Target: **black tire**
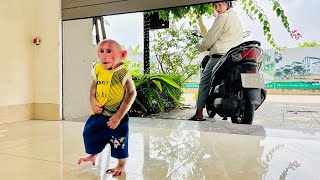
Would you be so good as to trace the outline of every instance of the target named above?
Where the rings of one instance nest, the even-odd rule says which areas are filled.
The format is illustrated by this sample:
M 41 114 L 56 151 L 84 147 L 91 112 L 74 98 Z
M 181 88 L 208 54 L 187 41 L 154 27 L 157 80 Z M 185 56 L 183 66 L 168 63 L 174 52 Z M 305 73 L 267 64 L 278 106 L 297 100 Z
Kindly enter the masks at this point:
M 231 117 L 231 119 L 232 123 L 243 124 L 252 124 L 254 116 L 254 108 L 252 104 L 251 103 L 248 98 L 245 98 L 245 100 L 244 105 L 245 103 L 245 108 L 243 112 L 238 116 Z
M 207 107 L 207 113 L 210 119 L 211 118 L 212 118 L 216 115 L 216 111 L 213 109 L 208 109 Z

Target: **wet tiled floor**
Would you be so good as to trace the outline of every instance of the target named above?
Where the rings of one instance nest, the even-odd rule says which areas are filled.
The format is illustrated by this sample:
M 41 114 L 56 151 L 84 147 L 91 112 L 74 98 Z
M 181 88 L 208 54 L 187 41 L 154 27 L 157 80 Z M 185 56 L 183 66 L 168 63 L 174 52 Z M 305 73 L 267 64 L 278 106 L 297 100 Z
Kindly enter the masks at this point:
M 319 179 L 320 175 L 318 168 L 320 164 L 320 133 L 315 129 L 311 130 L 303 129 L 285 129 L 268 128 L 258 125 L 236 125 L 229 123 L 217 121 L 195 122 L 179 120 L 131 118 L 130 122 L 129 149 L 130 156 L 127 161 L 126 174 L 122 175 L 118 179 L 218 179 L 300 179 Z M 1 179 L 20 180 L 33 180 L 58 179 L 62 180 L 87 179 L 113 179 L 111 175 L 106 174 L 105 170 L 116 165 L 116 160 L 109 156 L 110 150 L 109 146 L 99 155 L 95 166 L 88 164 L 76 165 L 78 158 L 85 155 L 82 138 L 82 130 L 85 122 L 53 121 L 25 121 L 0 125 L 0 163 Z

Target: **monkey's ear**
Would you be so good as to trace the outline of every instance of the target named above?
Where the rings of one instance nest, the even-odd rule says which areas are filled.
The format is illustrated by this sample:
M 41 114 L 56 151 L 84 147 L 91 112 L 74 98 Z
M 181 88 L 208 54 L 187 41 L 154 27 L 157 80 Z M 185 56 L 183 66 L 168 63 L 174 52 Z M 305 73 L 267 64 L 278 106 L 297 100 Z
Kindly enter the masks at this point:
M 127 51 L 126 50 L 122 50 L 121 53 L 121 57 L 120 55 L 121 59 L 125 59 L 127 55 Z

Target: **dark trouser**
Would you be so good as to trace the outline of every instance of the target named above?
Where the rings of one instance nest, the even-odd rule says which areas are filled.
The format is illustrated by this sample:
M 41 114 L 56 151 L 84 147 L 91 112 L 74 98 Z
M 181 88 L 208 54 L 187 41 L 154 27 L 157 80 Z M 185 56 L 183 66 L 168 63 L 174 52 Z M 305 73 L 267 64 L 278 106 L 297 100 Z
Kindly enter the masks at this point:
M 129 130 L 128 126 L 129 120 L 129 116 L 126 114 L 116 129 L 111 129 L 106 125 L 110 117 L 105 116 L 100 114 L 90 116 L 86 123 L 84 128 L 83 135 L 84 143 L 87 154 L 97 154 L 101 152 L 105 147 L 109 143 L 111 147 L 111 156 L 118 159 L 127 158 L 128 156 L 128 134 Z
M 202 72 L 200 81 L 199 86 L 197 102 L 196 103 L 197 109 L 201 109 L 205 108 L 205 103 L 207 96 L 208 98 L 210 87 L 210 82 L 212 74 L 212 70 L 215 65 L 216 65 L 220 58 L 211 58 L 208 62 L 203 72 Z

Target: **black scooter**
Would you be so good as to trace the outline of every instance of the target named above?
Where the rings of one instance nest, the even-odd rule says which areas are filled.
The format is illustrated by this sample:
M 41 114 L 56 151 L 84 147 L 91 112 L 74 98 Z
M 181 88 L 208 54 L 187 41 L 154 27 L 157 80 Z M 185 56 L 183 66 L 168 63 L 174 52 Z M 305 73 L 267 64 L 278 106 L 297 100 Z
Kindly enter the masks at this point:
M 245 124 L 252 124 L 255 109 L 257 110 L 266 98 L 266 91 L 264 88 L 264 84 L 263 75 L 258 73 L 263 61 L 261 43 L 257 41 L 247 41 L 231 49 L 223 56 L 220 59 L 214 67 L 212 71 L 211 83 L 209 95 L 206 100 L 206 107 L 209 117 L 212 118 L 217 114 L 223 118 L 223 120 L 227 120 L 227 117 L 231 117 L 232 123 Z M 206 65 L 211 58 L 212 57 L 208 55 L 203 58 L 201 65 L 201 70 L 204 70 Z M 201 36 L 194 32 L 191 34 L 201 37 Z

